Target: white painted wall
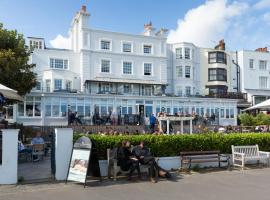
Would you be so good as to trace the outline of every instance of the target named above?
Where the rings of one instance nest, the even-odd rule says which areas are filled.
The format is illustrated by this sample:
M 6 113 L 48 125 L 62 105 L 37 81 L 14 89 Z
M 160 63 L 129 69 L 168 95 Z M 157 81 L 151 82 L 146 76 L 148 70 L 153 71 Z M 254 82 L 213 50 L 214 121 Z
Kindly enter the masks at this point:
M 55 176 L 56 180 L 66 180 L 67 175 L 69 166 L 70 158 L 72 152 L 73 142 L 73 130 L 70 128 L 56 128 L 55 131 L 55 155 L 56 167 L 56 171 Z
M 3 148 L 2 165 L 0 165 L 0 184 L 16 184 L 17 182 L 18 161 L 18 134 L 19 130 L 17 129 L 4 129 L 2 130 L 3 134 Z

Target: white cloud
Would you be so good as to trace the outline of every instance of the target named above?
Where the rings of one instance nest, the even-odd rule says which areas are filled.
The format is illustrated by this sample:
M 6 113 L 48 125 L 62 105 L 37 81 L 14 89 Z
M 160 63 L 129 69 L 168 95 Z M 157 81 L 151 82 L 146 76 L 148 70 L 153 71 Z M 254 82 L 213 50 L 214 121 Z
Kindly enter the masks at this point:
M 269 26 L 270 24 L 270 12 L 266 13 L 263 15 L 264 22 L 265 21 Z
M 262 9 L 270 8 L 270 0 L 260 0 L 259 2 L 254 5 L 254 8 L 259 10 Z
M 71 39 L 68 37 L 63 37 L 63 36 L 59 34 L 55 39 L 51 40 L 50 41 L 51 46 L 54 48 L 67 49 L 71 49 Z
M 214 46 L 213 41 L 216 42 L 224 37 L 230 26 L 232 26 L 234 20 L 248 9 L 249 7 L 247 3 L 236 2 L 228 3 L 227 0 L 208 0 L 202 5 L 196 8 L 189 10 L 186 14 L 184 18 L 179 20 L 178 25 L 176 30 L 171 30 L 168 37 L 168 43 L 179 42 L 191 42 L 198 46 L 203 46 L 205 47 Z

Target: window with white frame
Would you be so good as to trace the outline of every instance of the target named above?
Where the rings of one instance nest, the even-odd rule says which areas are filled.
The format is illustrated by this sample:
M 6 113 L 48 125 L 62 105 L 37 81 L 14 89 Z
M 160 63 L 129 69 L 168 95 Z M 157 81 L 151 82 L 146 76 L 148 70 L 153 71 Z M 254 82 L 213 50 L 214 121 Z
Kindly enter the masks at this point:
M 151 76 L 152 74 L 152 64 L 150 63 L 144 63 L 144 75 Z
M 101 40 L 100 43 L 100 49 L 105 50 L 110 50 L 111 46 L 111 41 L 105 40 Z
M 123 87 L 123 93 L 128 94 L 130 94 L 132 92 L 131 85 L 129 84 L 125 84 Z
M 36 84 L 35 88 L 34 89 L 39 91 L 40 89 L 41 91 L 41 81 L 37 81 Z
M 190 59 L 190 48 L 185 48 L 185 59 Z
M 186 96 L 190 96 L 191 94 L 191 87 L 190 86 L 186 86 L 185 89 L 185 94 Z
M 144 54 L 151 54 L 152 52 L 152 45 L 143 45 L 143 50 Z
M 260 60 L 259 63 L 259 69 L 262 70 L 266 70 L 267 68 L 267 61 L 265 60 Z
M 61 90 L 62 88 L 62 79 L 55 79 L 54 82 L 54 90 Z
M 185 78 L 190 78 L 191 76 L 191 67 L 189 66 L 185 66 Z
M 122 51 L 124 52 L 128 52 L 128 53 L 132 52 L 132 44 L 129 42 L 123 42 L 122 47 Z
M 259 79 L 259 87 L 262 89 L 264 89 L 268 88 L 268 77 L 260 76 Z
M 181 66 L 176 66 L 176 77 L 181 78 L 183 77 L 183 67 Z
M 250 69 L 254 69 L 254 59 L 249 59 L 249 67 Z
M 143 86 L 143 90 L 144 94 L 143 95 L 147 96 L 151 96 L 152 94 L 152 87 L 150 86 Z
M 183 93 L 182 86 L 178 86 L 176 90 L 177 96 L 183 96 Z
M 183 57 L 182 52 L 182 48 L 176 48 L 175 51 L 176 55 L 176 59 L 182 59 Z
M 26 100 L 22 103 L 19 103 L 18 106 L 18 114 L 19 116 L 32 117 L 40 117 L 41 115 L 41 99 L 40 97 L 36 97 L 28 96 L 24 99 Z
M 132 62 L 130 62 L 124 61 L 123 64 L 123 74 L 132 74 Z
M 101 72 L 106 73 L 110 73 L 110 60 L 101 60 Z
M 68 69 L 68 60 L 66 59 L 50 58 L 50 68 L 59 69 Z

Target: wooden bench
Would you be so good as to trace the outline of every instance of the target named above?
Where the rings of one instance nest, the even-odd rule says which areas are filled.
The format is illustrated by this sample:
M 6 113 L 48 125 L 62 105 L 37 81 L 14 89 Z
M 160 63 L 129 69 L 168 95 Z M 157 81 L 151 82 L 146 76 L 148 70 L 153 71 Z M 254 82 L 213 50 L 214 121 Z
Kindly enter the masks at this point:
M 232 145 L 232 161 L 234 166 L 238 166 L 244 168 L 246 162 L 251 161 L 257 161 L 257 163 L 260 163 L 262 161 L 266 161 L 268 167 L 269 165 L 269 160 L 270 152 L 260 151 L 258 145 L 244 146 L 236 146 Z
M 117 179 L 117 175 L 120 171 L 121 174 L 127 174 L 129 173 L 129 169 L 128 171 L 123 171 L 117 164 L 117 158 L 115 158 L 115 155 L 117 155 L 117 148 L 113 148 L 115 149 L 107 149 L 107 153 L 108 171 L 108 178 L 110 179 L 112 175 L 115 182 Z M 146 169 L 149 174 L 150 166 L 148 165 L 141 165 L 140 163 L 140 168 L 141 172 L 146 171 Z M 155 174 L 155 178 L 157 179 L 158 173 L 157 171 Z M 156 158 L 156 162 L 158 162 L 158 158 Z M 132 146 L 131 148 L 133 148 Z M 150 149 L 149 150 L 150 152 Z
M 192 162 L 193 163 L 202 163 L 217 162 L 219 167 L 221 167 L 221 162 L 226 162 L 228 167 L 229 165 L 229 156 L 222 154 L 220 154 L 220 151 L 191 151 L 189 152 L 180 152 L 181 162 L 181 169 L 182 169 L 184 164 L 188 164 L 188 167 L 190 170 Z

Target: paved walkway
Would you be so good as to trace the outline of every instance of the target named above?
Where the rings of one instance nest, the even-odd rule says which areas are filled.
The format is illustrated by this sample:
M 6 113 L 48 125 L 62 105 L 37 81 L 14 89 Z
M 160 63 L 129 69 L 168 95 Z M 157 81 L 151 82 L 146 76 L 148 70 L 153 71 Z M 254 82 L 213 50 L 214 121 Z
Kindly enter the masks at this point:
M 237 199 L 250 200 L 258 199 L 263 200 L 270 200 L 270 171 L 269 167 L 264 169 L 254 169 L 242 171 L 224 171 L 200 174 L 184 175 L 182 178 L 175 181 L 160 181 L 159 183 L 155 184 L 148 182 L 133 182 L 119 181 L 115 182 L 109 181 L 104 181 L 85 188 L 81 185 L 70 183 L 66 185 L 63 183 L 30 185 L 6 186 L 0 186 L 0 200 L 53 200 L 90 200 L 136 200 L 140 199 L 145 200 L 179 200 L 183 199 L 196 200 L 226 200 L 230 199 L 235 200 Z

